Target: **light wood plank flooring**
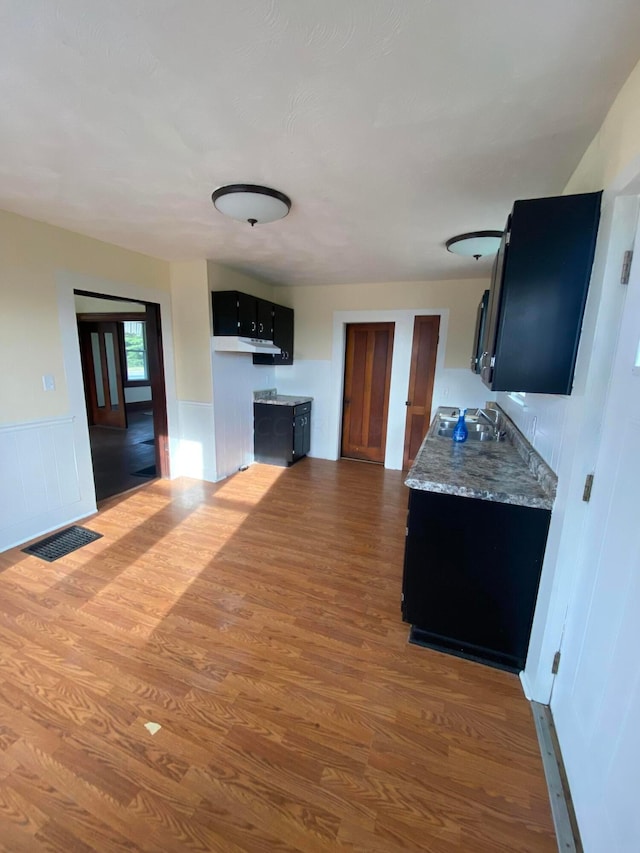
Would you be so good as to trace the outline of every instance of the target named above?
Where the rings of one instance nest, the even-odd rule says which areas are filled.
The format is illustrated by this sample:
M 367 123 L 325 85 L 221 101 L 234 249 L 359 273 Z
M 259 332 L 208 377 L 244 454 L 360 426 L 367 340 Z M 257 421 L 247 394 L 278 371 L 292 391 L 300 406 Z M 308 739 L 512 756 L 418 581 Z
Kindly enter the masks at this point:
M 85 524 L 105 537 L 50 565 L 15 549 L 0 556 L 0 846 L 6 851 L 359 851 L 363 853 L 556 851 L 551 818 L 532 716 L 515 676 L 407 644 L 408 627 L 401 620 L 399 607 L 407 495 L 400 473 L 356 462 L 305 459 L 289 470 L 257 465 L 215 486 L 191 480 L 161 481 L 112 501 Z M 154 735 L 144 727 L 149 721 L 162 726 Z

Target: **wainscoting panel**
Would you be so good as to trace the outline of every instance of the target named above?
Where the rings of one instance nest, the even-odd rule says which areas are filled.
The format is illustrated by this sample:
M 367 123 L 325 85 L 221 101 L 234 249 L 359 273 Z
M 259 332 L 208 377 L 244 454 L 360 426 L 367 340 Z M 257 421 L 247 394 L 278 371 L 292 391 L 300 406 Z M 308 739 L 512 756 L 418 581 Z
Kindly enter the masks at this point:
M 89 514 L 95 510 L 95 496 L 81 494 L 74 440 L 74 422 L 72 417 L 40 421 L 25 422 L 0 427 L 0 547 L 1 551 Z
M 179 418 L 179 437 L 176 451 L 174 455 L 176 465 L 172 469 L 172 475 L 190 477 L 215 482 L 217 478 L 216 471 L 216 444 L 214 430 L 213 405 L 209 403 L 179 400 L 178 404 Z
M 270 366 L 253 366 L 251 355 L 213 351 L 212 356 L 213 384 L 217 478 L 222 479 L 253 463 L 254 459 L 253 444 L 253 392 L 274 386 L 274 368 Z

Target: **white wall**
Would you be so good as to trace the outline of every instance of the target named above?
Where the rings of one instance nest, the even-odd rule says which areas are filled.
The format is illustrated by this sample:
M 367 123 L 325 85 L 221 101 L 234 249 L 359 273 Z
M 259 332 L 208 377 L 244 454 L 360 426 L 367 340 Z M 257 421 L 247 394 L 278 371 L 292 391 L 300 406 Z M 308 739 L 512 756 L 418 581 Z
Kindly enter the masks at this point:
M 292 367 L 280 366 L 275 369 L 275 383 L 280 393 L 314 396 L 310 456 L 334 460 L 339 458 L 341 428 L 346 330 L 347 323 L 391 322 L 395 324 L 385 462 L 385 468 L 402 469 L 406 415 L 406 400 L 408 391 L 414 318 L 418 315 L 438 315 L 440 319 L 440 332 L 436 363 L 436 377 L 434 385 L 433 410 L 440 405 L 463 406 L 480 406 L 495 397 L 469 369 L 443 367 L 448 337 L 449 309 L 426 309 L 359 311 L 333 311 L 332 346 L 332 358 L 328 360 L 297 360 Z
M 140 385 L 138 386 L 125 387 L 124 390 L 125 403 L 132 403 L 143 402 L 152 400 L 151 385 Z
M 585 477 L 594 469 L 612 360 L 626 291 L 619 281 L 624 251 L 632 247 L 638 210 L 637 198 L 607 195 L 604 199 L 596 253 L 578 354 L 573 391 L 571 396 L 526 394 L 524 407 L 517 405 L 506 392 L 498 394 L 498 402 L 505 409 L 558 475 L 558 490 L 553 510 L 530 644 L 523 681 L 528 696 L 548 704 L 553 681 L 551 666 L 554 654 L 560 647 L 565 615 L 574 583 L 575 545 L 583 533 L 586 505 L 581 500 Z

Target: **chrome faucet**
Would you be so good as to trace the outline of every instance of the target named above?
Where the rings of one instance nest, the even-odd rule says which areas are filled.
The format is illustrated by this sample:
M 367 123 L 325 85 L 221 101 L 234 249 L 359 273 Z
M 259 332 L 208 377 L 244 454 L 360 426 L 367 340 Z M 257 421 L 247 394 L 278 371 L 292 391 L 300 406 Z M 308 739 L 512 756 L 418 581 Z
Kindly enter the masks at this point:
M 495 415 L 495 420 L 491 417 L 482 409 L 478 409 L 477 414 L 478 418 L 483 417 L 490 423 L 493 429 L 494 438 L 497 442 L 502 437 L 503 433 L 500 432 L 498 424 L 499 420 L 499 414 L 496 410 Z
M 497 428 L 497 417 L 495 421 L 482 409 L 477 409 L 477 417 L 483 417 L 490 423 L 492 427 Z

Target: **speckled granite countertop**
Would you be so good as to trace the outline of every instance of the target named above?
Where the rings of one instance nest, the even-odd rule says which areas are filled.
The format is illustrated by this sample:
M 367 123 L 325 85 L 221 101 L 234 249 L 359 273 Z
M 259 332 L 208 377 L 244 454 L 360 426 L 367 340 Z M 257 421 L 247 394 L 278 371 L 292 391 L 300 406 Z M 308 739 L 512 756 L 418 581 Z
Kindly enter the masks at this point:
M 437 435 L 439 415 L 452 413 L 450 408 L 440 407 L 422 444 L 405 482 L 409 488 L 544 509 L 551 509 L 554 501 L 557 479 L 554 473 L 521 434 L 510 419 L 500 410 L 500 429 L 506 432 L 505 440 L 497 442 L 465 442 L 461 444 Z
M 289 406 L 294 406 L 299 405 L 313 401 L 313 397 L 306 397 L 291 395 L 282 395 L 268 391 L 262 392 L 254 392 L 254 402 L 272 405 Z

